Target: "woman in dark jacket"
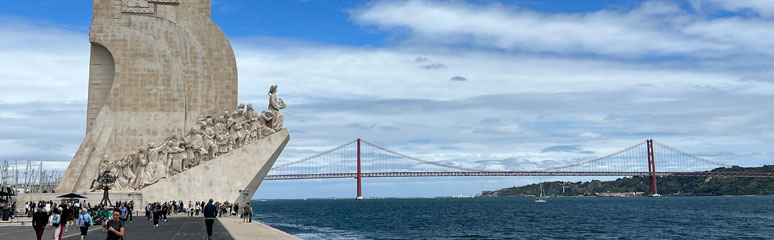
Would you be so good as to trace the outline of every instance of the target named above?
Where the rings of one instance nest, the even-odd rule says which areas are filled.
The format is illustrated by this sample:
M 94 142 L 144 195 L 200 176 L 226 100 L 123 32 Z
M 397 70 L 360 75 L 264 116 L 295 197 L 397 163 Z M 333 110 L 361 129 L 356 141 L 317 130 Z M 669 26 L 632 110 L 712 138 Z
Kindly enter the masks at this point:
M 36 234 L 38 240 L 41 240 L 46 224 L 47 226 L 49 216 L 43 209 L 41 205 L 38 205 L 37 211 L 33 214 L 33 216 L 32 225 L 35 230 Z

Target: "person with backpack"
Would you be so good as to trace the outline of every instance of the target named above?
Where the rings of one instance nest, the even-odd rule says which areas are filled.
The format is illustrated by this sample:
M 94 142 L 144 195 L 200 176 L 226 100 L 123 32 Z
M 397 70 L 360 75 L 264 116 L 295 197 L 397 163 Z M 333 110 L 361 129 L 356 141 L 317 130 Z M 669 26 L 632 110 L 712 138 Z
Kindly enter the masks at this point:
M 62 208 L 55 208 L 54 207 L 52 215 L 48 218 L 50 218 L 50 222 L 54 231 L 53 232 L 53 239 L 56 240 L 61 240 L 62 229 L 63 225 L 61 223 L 62 220 L 61 217 Z
M 81 240 L 85 240 L 89 227 L 91 226 L 92 220 L 91 216 L 87 213 L 86 209 L 81 209 L 81 211 L 77 221 L 77 225 L 79 226 L 81 234 Z

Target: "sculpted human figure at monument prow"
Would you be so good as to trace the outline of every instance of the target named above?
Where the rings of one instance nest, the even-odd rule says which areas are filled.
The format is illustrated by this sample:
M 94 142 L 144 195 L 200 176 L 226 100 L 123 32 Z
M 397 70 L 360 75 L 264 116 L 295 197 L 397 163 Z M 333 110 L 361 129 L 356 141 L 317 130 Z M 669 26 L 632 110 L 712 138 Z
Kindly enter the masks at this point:
M 221 156 L 283 129 L 284 117 L 280 111 L 286 107 L 284 100 L 276 96 L 277 85 L 272 85 L 268 93 L 269 101 L 268 108 L 259 115 L 254 109 L 252 104 L 239 104 L 236 111 L 224 111 L 223 115 L 217 116 L 217 122 L 213 124 L 213 116 L 204 116 L 199 119 L 199 128 L 193 127 L 184 134 L 173 133 L 157 146 L 153 142 L 149 142 L 146 147 L 140 147 L 137 152 L 132 152 L 127 156 L 114 162 L 109 160 L 106 155 L 100 163 L 100 173 L 109 172 L 117 177 L 115 190 L 133 191 L 138 190 L 164 179 L 175 175 Z M 92 187 L 92 191 L 101 189 L 101 186 Z

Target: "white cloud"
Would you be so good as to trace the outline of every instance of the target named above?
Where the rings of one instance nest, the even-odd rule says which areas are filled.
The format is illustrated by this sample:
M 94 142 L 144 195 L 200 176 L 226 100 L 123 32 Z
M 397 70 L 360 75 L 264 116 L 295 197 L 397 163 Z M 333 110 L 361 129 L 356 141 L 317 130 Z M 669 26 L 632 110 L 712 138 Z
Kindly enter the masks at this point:
M 295 46 L 291 48 L 263 47 L 263 42 L 248 42 L 238 41 L 234 46 L 239 56 L 240 94 L 253 94 L 265 92 L 264 85 L 278 83 L 285 94 L 300 96 L 350 97 L 361 96 L 385 98 L 461 99 L 484 95 L 536 92 L 551 93 L 589 91 L 609 91 L 622 89 L 641 84 L 649 84 L 659 89 L 690 88 L 698 84 L 734 84 L 741 76 L 733 73 L 713 72 L 709 73 L 699 72 L 692 69 L 677 69 L 642 63 L 620 63 L 597 60 L 516 55 L 485 51 L 460 50 L 455 52 L 429 52 L 394 48 L 370 49 L 329 46 Z M 415 59 L 419 56 L 431 56 L 435 61 L 443 63 L 447 68 L 430 70 L 416 67 Z M 469 81 L 449 81 L 450 76 L 464 76 Z
M 697 57 L 715 57 L 742 54 L 774 54 L 774 44 L 767 40 L 773 37 L 769 30 L 773 22 L 766 20 L 751 20 L 734 17 L 713 19 L 681 9 L 676 3 L 655 1 L 646 2 L 636 8 L 626 11 L 609 10 L 605 9 L 593 12 L 553 14 L 543 13 L 498 4 L 478 5 L 460 2 L 422 1 L 381 1 L 353 11 L 353 18 L 362 25 L 374 25 L 385 30 L 406 29 L 410 35 L 407 43 L 444 44 L 470 43 L 479 46 L 530 52 L 552 52 L 578 54 L 589 53 L 625 57 L 687 55 Z M 728 4 L 724 6 L 743 6 Z M 754 6 L 763 8 L 764 4 Z
M 27 21 L 16 19 L 0 19 L 0 53 L 0 103 L 51 102 L 82 102 L 86 100 L 88 88 L 89 48 L 88 34 L 39 25 Z

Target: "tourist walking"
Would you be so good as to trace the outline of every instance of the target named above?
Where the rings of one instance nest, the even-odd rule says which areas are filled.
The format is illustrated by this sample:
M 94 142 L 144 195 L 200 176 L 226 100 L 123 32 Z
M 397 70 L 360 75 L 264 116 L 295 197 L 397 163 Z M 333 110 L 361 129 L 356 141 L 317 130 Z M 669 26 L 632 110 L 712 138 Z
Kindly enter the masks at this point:
M 157 202 L 152 208 L 153 210 L 152 216 L 153 214 L 153 225 L 154 227 L 158 227 L 159 220 L 161 216 L 161 207 L 160 207 Z
M 243 222 L 251 222 L 252 210 L 252 208 L 249 202 L 247 204 L 243 206 Z
M 134 204 L 133 200 L 129 202 L 127 206 L 128 212 L 128 219 L 130 223 L 132 223 Z
M 120 215 L 120 212 L 114 210 L 113 215 L 111 220 L 106 222 L 102 231 L 107 233 L 106 240 L 116 240 L 123 239 L 124 233 L 125 223 L 119 219 Z
M 121 204 L 118 210 L 119 210 L 120 213 L 119 218 L 121 221 L 126 222 L 127 220 L 127 214 L 128 210 L 124 203 L 121 203 Z
M 52 223 L 53 233 L 53 240 L 61 240 L 62 229 L 63 225 L 61 223 L 61 213 L 62 209 L 60 208 L 53 208 L 53 213 L 50 217 L 50 222 Z
M 167 222 L 167 215 L 170 210 L 170 208 L 168 204 L 166 203 L 164 203 L 162 207 L 162 217 L 164 222 Z
M 65 203 L 60 205 L 59 210 L 60 208 L 61 220 L 60 224 L 61 226 L 64 234 L 68 232 L 68 222 L 70 219 L 70 207 Z M 60 235 L 62 234 L 61 232 Z
M 77 221 L 77 224 L 80 230 L 81 234 L 81 240 L 85 240 L 89 227 L 91 226 L 92 220 L 91 216 L 87 213 L 86 209 L 80 209 L 80 214 Z
M 38 205 L 37 211 L 33 214 L 33 216 L 32 225 L 36 233 L 37 240 L 41 240 L 45 228 L 48 223 L 48 217 L 49 219 L 48 213 L 45 212 L 42 205 Z
M 151 219 L 152 204 L 148 203 L 145 208 L 146 212 L 146 216 L 148 221 L 152 220 Z
M 203 214 L 205 218 L 205 223 L 207 231 L 208 236 L 208 240 L 212 239 L 212 229 L 218 209 L 214 204 L 213 206 L 213 200 L 211 199 L 210 198 L 206 206 L 204 207 Z

